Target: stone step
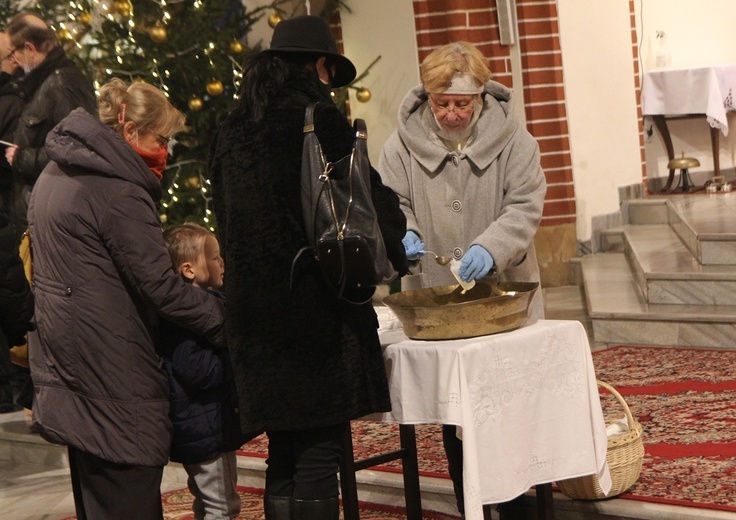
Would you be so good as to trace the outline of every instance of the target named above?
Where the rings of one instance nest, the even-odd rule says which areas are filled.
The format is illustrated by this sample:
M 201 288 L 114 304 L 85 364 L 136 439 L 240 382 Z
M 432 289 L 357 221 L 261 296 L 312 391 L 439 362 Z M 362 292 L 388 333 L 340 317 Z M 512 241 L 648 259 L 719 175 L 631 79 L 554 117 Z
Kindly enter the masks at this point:
M 644 299 L 624 253 L 599 253 L 582 257 L 580 261 L 587 308 L 590 317 L 594 341 L 610 345 L 644 345 L 726 349 L 736 349 L 736 305 L 650 304 Z
M 691 195 L 668 197 L 653 197 L 646 199 L 626 201 L 627 223 L 635 225 L 668 224 L 701 265 L 736 265 L 736 194 L 728 193 L 712 195 Z
M 666 199 L 648 198 L 646 199 L 637 199 L 626 201 L 625 205 L 622 209 L 626 214 L 624 221 L 632 225 L 649 224 L 669 224 L 669 206 Z
M 731 305 L 736 305 L 736 265 L 702 265 L 683 242 L 672 227 L 666 224 L 623 225 L 623 249 L 642 296 L 649 304 Z
M 625 245 L 623 227 L 619 226 L 617 227 L 607 229 L 600 232 L 600 242 L 601 252 L 623 252 L 625 249 Z

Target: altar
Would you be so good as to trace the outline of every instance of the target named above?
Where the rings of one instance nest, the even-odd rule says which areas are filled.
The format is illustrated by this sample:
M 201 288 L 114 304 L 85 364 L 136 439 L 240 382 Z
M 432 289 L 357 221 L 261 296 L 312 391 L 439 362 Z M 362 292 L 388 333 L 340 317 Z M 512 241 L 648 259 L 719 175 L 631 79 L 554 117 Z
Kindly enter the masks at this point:
M 407 425 L 432 423 L 457 425 L 463 440 L 463 461 L 466 519 L 471 520 L 483 519 L 482 505 L 509 501 L 534 486 L 585 475 L 598 474 L 603 489 L 610 488 L 610 476 L 606 460 L 607 443 L 606 430 L 586 330 L 578 321 L 538 320 L 510 332 L 457 340 L 427 341 L 407 339 L 401 328 L 385 328 L 379 332 L 389 379 L 392 411 L 378 416 L 380 420 Z
M 669 161 L 676 156 L 666 121 L 680 119 L 705 118 L 710 128 L 711 145 L 713 157 L 714 175 L 720 175 L 719 134 L 727 136 L 729 132 L 728 113 L 735 110 L 733 97 L 736 86 L 736 64 L 717 65 L 681 68 L 668 68 L 649 71 L 644 74 L 641 96 L 642 112 L 643 116 L 650 116 L 662 136 Z M 674 170 L 669 170 L 669 175 L 665 191 L 671 187 L 674 177 Z

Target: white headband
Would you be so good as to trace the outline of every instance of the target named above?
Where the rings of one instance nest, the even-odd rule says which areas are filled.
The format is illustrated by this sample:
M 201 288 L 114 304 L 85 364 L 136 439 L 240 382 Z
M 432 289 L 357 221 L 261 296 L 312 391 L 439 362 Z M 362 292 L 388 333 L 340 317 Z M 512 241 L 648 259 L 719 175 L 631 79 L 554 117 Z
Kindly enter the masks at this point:
M 484 89 L 484 85 L 478 85 L 475 79 L 469 73 L 456 73 L 450 81 L 447 89 L 440 94 L 453 95 L 474 95 L 482 93 Z

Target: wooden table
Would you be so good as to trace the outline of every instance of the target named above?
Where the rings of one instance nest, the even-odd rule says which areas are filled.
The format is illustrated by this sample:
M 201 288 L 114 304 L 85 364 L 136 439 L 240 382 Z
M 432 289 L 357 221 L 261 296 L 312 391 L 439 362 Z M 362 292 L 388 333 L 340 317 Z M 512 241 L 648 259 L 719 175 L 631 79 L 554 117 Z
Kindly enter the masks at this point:
M 642 112 L 644 116 L 650 116 L 662 137 L 669 160 L 676 158 L 667 122 L 675 120 L 702 118 L 709 122 L 714 171 L 714 175 L 720 175 L 719 134 L 727 136 L 729 130 L 727 113 L 734 110 L 733 97 L 733 90 L 736 85 L 736 64 L 719 65 L 683 68 L 670 68 L 645 72 L 642 90 Z M 669 169 L 667 182 L 662 191 L 669 191 L 673 185 L 675 170 Z

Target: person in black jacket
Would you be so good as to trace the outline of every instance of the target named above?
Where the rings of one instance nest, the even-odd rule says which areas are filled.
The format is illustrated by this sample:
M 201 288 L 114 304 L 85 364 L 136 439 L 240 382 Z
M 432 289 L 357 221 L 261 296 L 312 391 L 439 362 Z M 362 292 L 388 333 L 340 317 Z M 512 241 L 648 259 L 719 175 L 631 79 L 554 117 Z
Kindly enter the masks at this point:
M 0 55 L 2 59 L 0 70 L 0 140 L 12 143 L 24 105 L 20 95 L 19 84 L 22 80 L 23 71 L 13 60 L 8 58 L 12 50 L 9 36 L 4 32 L 0 32 Z M 9 224 L 13 227 L 19 241 L 22 234 L 26 217 L 20 214 L 26 206 L 15 207 L 18 203 L 18 193 L 21 188 L 14 180 L 11 167 L 3 152 L 0 156 L 0 197 L 3 209 L 10 220 Z M 6 145 L 0 145 L 0 149 L 5 150 Z
M 28 319 L 22 318 L 27 310 L 22 306 L 14 307 L 19 303 L 17 291 L 22 289 L 29 294 L 31 314 L 33 304 L 23 270 L 22 263 L 18 272 L 17 265 L 20 261 L 17 255 L 25 217 L 19 218 L 17 204 L 19 187 L 14 181 L 11 168 L 4 156 L 0 155 L 0 228 L 1 239 L 0 250 L 1 261 L 0 276 L 2 283 L 0 309 L 0 319 L 3 323 L 2 329 L 5 334 L 0 336 L 0 414 L 16 410 L 13 400 L 13 382 L 17 382 L 17 386 L 21 388 L 28 377 L 28 370 L 11 364 L 9 347 L 25 344 L 24 334 Z M 0 67 L 0 140 L 11 142 L 23 107 L 17 86 L 18 78 L 22 77 L 23 71 L 11 60 L 7 58 L 11 51 L 10 41 L 6 33 L 0 31 L 0 55 L 2 59 Z
M 3 364 L 0 373 L 0 413 L 14 411 L 13 394 L 10 378 L 11 374 L 4 368 L 10 365 L 9 351 L 8 347 L 24 344 L 26 335 L 34 310 L 34 302 L 33 297 L 18 250 L 17 240 L 14 231 L 7 218 L 0 209 L 0 329 L 2 333 L 0 339 L 0 347 L 2 351 Z
M 207 518 L 234 519 L 240 514 L 241 504 L 237 489 L 237 475 L 236 450 L 255 435 L 246 436 L 241 433 L 237 398 L 228 349 L 212 347 L 204 338 L 170 322 L 163 322 L 161 333 L 164 364 L 169 379 L 171 404 L 170 415 L 173 427 L 170 460 L 181 463 L 189 475 L 188 486 L 194 498 L 193 511 L 195 520 Z M 218 242 L 213 233 L 198 224 L 187 223 L 165 229 L 164 238 L 171 257 L 174 270 L 185 282 L 222 297 L 217 291 L 223 284 L 224 266 Z
M 15 181 L 21 187 L 15 210 L 22 226 L 27 224 L 26 214 L 31 190 L 44 167 L 48 164 L 49 158 L 44 147 L 47 134 L 74 109 L 81 107 L 95 116 L 97 112 L 97 101 L 92 83 L 84 74 L 65 54 L 57 39 L 55 32 L 42 20 L 32 13 L 22 12 L 14 17 L 7 25 L 6 29 L 12 47 L 7 56 L 26 73 L 18 85 L 20 94 L 25 104 L 12 139 L 14 146 L 5 147 L 5 156 L 12 169 Z
M 226 315 L 226 329 L 240 401 L 241 430 L 266 431 L 269 441 L 264 504 L 266 519 L 337 519 L 339 512 L 337 476 L 343 441 L 351 419 L 391 409 L 387 377 L 377 330 L 378 320 L 371 303 L 350 304 L 336 297 L 312 255 L 302 255 L 295 261 L 298 251 L 308 244 L 302 216 L 300 179 L 305 111 L 309 103 L 319 101 L 314 114 L 314 127 L 327 161 L 336 161 L 352 153 L 354 130 L 329 96 L 332 88 L 348 85 L 356 76 L 355 66 L 339 53 L 328 24 L 317 16 L 303 16 L 281 21 L 274 30 L 270 48 L 252 56 L 245 64 L 239 104 L 218 129 L 210 150 L 209 169 L 220 242 L 228 268 Z M 399 275 L 409 271 L 402 241 L 407 224 L 395 193 L 384 185 L 377 171 L 371 169 L 371 193 L 389 259 Z

